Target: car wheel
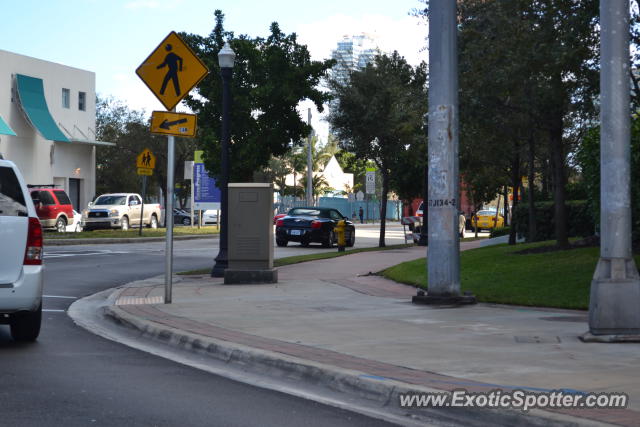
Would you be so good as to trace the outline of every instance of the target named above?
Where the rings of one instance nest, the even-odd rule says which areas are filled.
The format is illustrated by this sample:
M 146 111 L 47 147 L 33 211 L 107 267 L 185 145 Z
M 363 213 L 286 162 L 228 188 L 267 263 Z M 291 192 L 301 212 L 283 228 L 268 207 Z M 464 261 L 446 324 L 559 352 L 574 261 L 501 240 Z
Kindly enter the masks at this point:
M 182 223 L 183 225 L 188 226 L 191 224 L 190 218 L 186 217 L 184 219 L 183 217 Z
M 334 230 L 331 230 L 328 235 L 326 240 L 323 242 L 323 246 L 329 248 L 333 247 L 333 246 L 335 239 L 335 235 L 333 231 Z
M 39 307 L 34 311 L 17 313 L 11 321 L 10 326 L 11 337 L 16 341 L 24 342 L 27 341 L 35 341 L 39 334 L 41 326 L 42 310 L 42 302 Z
M 121 220 L 121 230 L 126 231 L 129 229 L 129 220 L 127 216 L 124 216 Z
M 310 243 L 310 241 L 308 240 L 303 240 L 300 242 L 302 247 L 308 247 Z
M 158 227 L 158 221 L 156 216 L 154 215 L 152 215 L 150 221 L 149 227 L 152 229 L 157 229 Z
M 65 232 L 66 230 L 67 222 L 65 218 L 61 216 L 56 220 L 55 227 L 57 232 Z
M 353 247 L 355 243 L 355 230 L 351 230 L 350 235 L 349 233 L 349 238 L 346 244 L 347 247 Z
M 288 243 L 288 240 L 284 239 L 276 239 L 276 243 L 278 247 L 286 247 Z

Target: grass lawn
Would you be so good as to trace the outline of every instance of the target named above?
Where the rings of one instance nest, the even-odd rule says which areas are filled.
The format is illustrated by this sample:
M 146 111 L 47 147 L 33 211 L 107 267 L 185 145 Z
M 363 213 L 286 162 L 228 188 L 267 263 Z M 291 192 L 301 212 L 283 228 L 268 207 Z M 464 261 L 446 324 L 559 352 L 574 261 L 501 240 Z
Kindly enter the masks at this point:
M 590 285 L 599 256 L 599 247 L 591 247 L 551 252 L 520 255 L 514 253 L 524 249 L 554 244 L 554 242 L 540 242 L 531 244 L 521 244 L 513 246 L 503 245 L 493 246 L 461 252 L 461 291 L 470 291 L 482 302 L 577 309 L 588 309 Z M 427 282 L 425 258 L 394 266 L 382 272 L 385 277 L 400 282 L 426 288 Z M 640 255 L 635 255 L 636 264 L 640 263 Z
M 278 267 L 293 264 L 304 262 L 337 257 L 362 252 L 376 251 L 398 249 L 414 246 L 413 244 L 401 244 L 399 245 L 391 245 L 383 248 L 375 247 L 368 248 L 346 249 L 345 252 L 338 252 L 336 248 L 334 251 L 311 254 L 300 255 L 281 258 L 274 260 L 274 267 Z M 176 274 L 183 275 L 197 275 L 210 273 L 211 268 L 206 269 L 194 270 L 181 272 Z
M 139 229 L 135 228 L 124 231 L 118 229 L 108 230 L 100 230 L 77 232 L 62 233 L 52 232 L 48 232 L 44 233 L 45 240 L 60 239 L 74 239 L 115 238 L 139 238 Z M 218 234 L 220 230 L 215 226 L 204 226 L 199 229 L 196 227 L 175 227 L 173 231 L 174 236 Z M 143 228 L 142 233 L 142 237 L 165 237 L 166 233 L 166 228 L 161 228 L 153 229 L 147 228 Z

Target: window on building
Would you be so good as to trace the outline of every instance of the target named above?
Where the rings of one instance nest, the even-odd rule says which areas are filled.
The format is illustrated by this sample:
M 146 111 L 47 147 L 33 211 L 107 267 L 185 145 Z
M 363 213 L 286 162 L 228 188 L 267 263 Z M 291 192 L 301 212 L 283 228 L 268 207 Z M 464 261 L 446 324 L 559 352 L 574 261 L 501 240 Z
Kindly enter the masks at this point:
M 82 111 L 86 111 L 86 93 L 84 92 L 79 92 L 78 103 L 78 109 Z
M 70 89 L 64 88 L 62 88 L 62 107 L 67 109 L 70 108 Z

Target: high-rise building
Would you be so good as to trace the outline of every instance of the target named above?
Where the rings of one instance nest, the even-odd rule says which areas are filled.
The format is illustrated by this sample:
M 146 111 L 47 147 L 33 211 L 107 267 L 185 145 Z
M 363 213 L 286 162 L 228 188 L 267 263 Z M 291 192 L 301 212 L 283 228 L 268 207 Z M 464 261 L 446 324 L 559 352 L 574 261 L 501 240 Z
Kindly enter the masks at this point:
M 368 63 L 372 62 L 375 55 L 380 52 L 373 39 L 363 32 L 362 34 L 353 36 L 345 35 L 342 40 L 338 42 L 336 49 L 332 51 L 332 58 L 337 61 L 336 65 L 332 68 L 331 73 L 332 77 L 343 84 L 347 82 L 351 72 L 364 68 Z

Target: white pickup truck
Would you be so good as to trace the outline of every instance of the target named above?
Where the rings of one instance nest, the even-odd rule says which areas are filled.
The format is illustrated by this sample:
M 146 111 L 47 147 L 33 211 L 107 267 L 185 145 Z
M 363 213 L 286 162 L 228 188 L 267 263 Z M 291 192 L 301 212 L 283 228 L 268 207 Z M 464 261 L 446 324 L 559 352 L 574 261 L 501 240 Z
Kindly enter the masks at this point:
M 135 193 L 114 193 L 100 195 L 94 202 L 90 203 L 88 208 L 82 212 L 82 224 L 83 230 L 104 229 L 118 228 L 123 230 L 127 230 L 131 227 L 139 227 L 141 215 L 143 216 L 142 224 L 152 228 L 157 228 L 162 218 L 162 208 L 160 204 L 154 203 L 145 203 L 143 207 L 141 196 Z

